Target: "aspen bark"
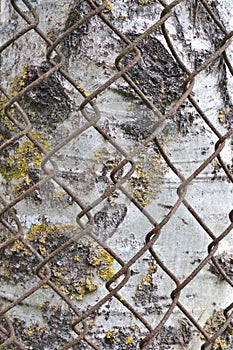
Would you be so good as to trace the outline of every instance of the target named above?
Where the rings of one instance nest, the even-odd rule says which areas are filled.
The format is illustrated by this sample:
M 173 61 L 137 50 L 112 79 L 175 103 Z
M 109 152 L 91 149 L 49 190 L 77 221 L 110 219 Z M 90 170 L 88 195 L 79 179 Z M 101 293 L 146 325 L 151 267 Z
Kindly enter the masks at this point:
M 220 51 L 209 65 L 201 66 L 222 47 L 225 34 L 212 18 L 203 3 L 207 5 L 226 32 L 232 31 L 232 0 L 182 1 L 173 6 L 165 25 L 176 54 L 190 72 L 196 72 L 191 94 L 187 95 L 179 108 L 170 113 L 184 92 L 184 85 L 189 75 L 179 64 L 169 48 L 160 24 L 143 40 L 139 39 L 161 18 L 164 1 L 108 1 L 102 13 L 119 31 L 122 36 L 112 30 L 101 17 L 94 15 L 61 40 L 49 59 L 46 55 L 52 43 L 66 31 L 92 11 L 89 1 L 39 1 L 15 2 L 23 14 L 33 22 L 32 6 L 39 18 L 38 31 L 30 29 L 1 52 L 1 145 L 15 137 L 26 126 L 17 105 L 26 113 L 30 122 L 30 140 L 28 133 L 17 138 L 2 150 L 0 171 L 2 220 L 0 238 L 2 244 L 14 235 L 6 224 L 18 231 L 16 216 L 23 230 L 22 240 L 17 239 L 3 249 L 0 257 L 1 267 L 0 303 L 5 307 L 42 281 L 35 272 L 40 260 L 26 245 L 30 244 L 43 259 L 74 237 L 74 243 L 56 254 L 49 262 L 52 284 L 84 314 L 111 292 L 105 285 L 122 267 L 120 260 L 126 265 L 145 245 L 146 237 L 154 228 L 153 221 L 160 223 L 167 221 L 153 247 L 160 260 L 181 284 L 203 262 L 210 252 L 207 247 L 214 240 L 210 232 L 219 237 L 230 225 L 229 214 L 232 209 L 232 183 L 217 158 L 213 157 L 203 169 L 189 181 L 187 187 L 179 187 L 214 154 L 216 142 L 229 132 L 220 155 L 232 178 L 232 91 L 233 81 L 230 70 Z M 130 265 L 129 279 L 119 291 L 119 298 L 113 297 L 87 317 L 88 338 L 100 349 L 143 349 L 141 341 L 156 327 L 172 304 L 171 294 L 178 285 L 159 265 L 148 249 Z M 62 349 L 77 336 L 70 325 L 77 315 L 53 287 L 46 282 L 6 313 L 13 326 L 18 340 L 28 349 Z M 223 310 L 232 303 L 232 285 L 224 280 L 210 259 L 180 292 L 179 301 L 211 338 L 224 323 Z M 177 305 L 166 322 L 148 349 L 200 349 L 204 339 L 195 325 Z M 137 41 L 141 59 L 127 72 L 127 79 L 122 76 L 100 92 L 93 100 L 100 116 L 96 124 L 85 126 L 96 117 L 96 110 L 89 102 L 85 107 L 89 117 L 80 113 L 80 106 L 87 97 L 118 73 L 115 60 L 128 44 Z M 1 40 L 3 44 L 29 25 L 13 7 L 13 3 L 1 0 Z M 232 281 L 232 234 L 228 234 L 218 244 L 214 257 Z M 210 349 L 233 349 L 232 333 L 227 327 Z M 64 61 L 61 67 L 75 82 L 75 86 L 58 70 L 21 95 L 25 88 L 51 70 L 63 57 Z M 56 180 L 46 178 L 53 167 L 52 162 L 46 163 L 47 173 L 43 170 L 43 160 L 46 155 L 35 145 L 38 141 L 47 154 L 67 139 L 50 158 L 56 165 Z M 114 185 L 130 172 L 132 164 L 128 161 L 119 171 L 113 172 L 126 157 L 133 153 L 134 171 L 122 185 L 111 191 Z M 88 220 L 88 216 L 76 217 L 83 211 L 82 202 L 93 219 L 95 241 L 89 232 L 81 233 Z M 120 59 L 121 68 L 130 64 L 135 57 L 136 51 L 132 50 Z M 19 121 L 16 125 L 6 113 L 7 102 L 19 93 L 15 104 L 8 111 Z M 71 349 L 93 349 L 92 343 L 80 340 Z M 230 42 L 225 51 L 230 62 L 233 62 L 232 46 Z M 177 201 L 184 194 L 183 201 L 171 214 L 171 218 L 166 219 Z M 125 272 L 110 287 L 115 288 L 126 277 Z M 15 199 L 23 198 L 4 212 L 4 207 Z M 28 189 L 41 181 L 41 185 L 29 194 Z M 142 146 L 153 133 L 160 146 L 153 139 Z M 18 344 L 10 343 L 6 349 L 16 349 Z M 108 246 L 114 251 L 119 260 L 108 251 Z M 138 313 L 151 328 L 137 318 Z M 202 114 L 212 123 L 215 133 Z M 192 101 L 196 101 L 201 112 L 196 109 Z M 173 165 L 166 162 L 163 151 Z M 196 212 L 203 226 L 192 213 Z M 7 329 L 7 322 L 5 318 L 2 325 Z M 67 138 L 80 129 L 75 137 Z M 134 82 L 135 88 L 130 85 L 128 79 Z M 138 86 L 142 95 L 135 93 Z M 135 315 L 127 304 L 137 311 Z M 83 333 L 82 325 L 76 326 Z M 41 37 L 41 33 L 47 38 L 47 42 Z M 167 114 L 166 121 L 160 119 Z

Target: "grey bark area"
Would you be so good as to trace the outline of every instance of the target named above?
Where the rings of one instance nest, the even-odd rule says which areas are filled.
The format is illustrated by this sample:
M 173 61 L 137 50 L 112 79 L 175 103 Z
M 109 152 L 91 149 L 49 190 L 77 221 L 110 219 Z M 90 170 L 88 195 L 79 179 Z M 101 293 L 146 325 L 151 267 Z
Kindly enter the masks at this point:
M 233 106 L 232 91 L 233 84 L 232 71 L 233 54 L 231 40 L 233 4 L 231 0 L 191 1 L 174 2 L 168 18 L 146 35 L 147 31 L 166 14 L 165 1 L 141 0 L 108 1 L 100 16 L 94 15 L 79 26 L 73 27 L 104 1 L 16 1 L 18 10 L 13 7 L 14 3 L 1 0 L 1 47 L 0 145 L 0 208 L 1 212 L 0 253 L 0 349 L 75 349 L 103 349 L 126 350 L 130 349 L 171 350 L 194 349 L 229 350 L 233 348 L 233 328 L 229 320 L 232 313 L 233 243 L 232 192 L 233 164 L 232 143 Z M 133 42 L 137 42 L 137 50 L 130 49 L 120 59 L 121 69 L 131 64 L 139 52 L 140 60 L 95 96 L 84 108 L 80 107 L 84 100 L 119 72 L 116 67 L 117 57 Z M 22 16 L 34 20 L 32 6 L 39 19 L 38 27 L 16 36 L 28 24 Z M 187 83 L 191 72 L 196 72 L 192 89 L 183 99 L 185 91 L 192 82 Z M 50 57 L 45 56 L 51 44 L 62 37 Z M 212 60 L 205 64 L 226 43 L 230 44 Z M 63 59 L 60 69 L 48 74 Z M 169 47 L 164 30 L 172 44 L 173 52 Z M 221 152 L 210 158 L 222 144 Z M 50 151 L 51 155 L 44 165 L 43 160 Z M 12 43 L 3 45 L 14 36 Z M 48 178 L 53 168 L 56 172 Z M 97 114 L 100 118 L 93 124 Z M 69 34 L 62 36 L 70 28 Z

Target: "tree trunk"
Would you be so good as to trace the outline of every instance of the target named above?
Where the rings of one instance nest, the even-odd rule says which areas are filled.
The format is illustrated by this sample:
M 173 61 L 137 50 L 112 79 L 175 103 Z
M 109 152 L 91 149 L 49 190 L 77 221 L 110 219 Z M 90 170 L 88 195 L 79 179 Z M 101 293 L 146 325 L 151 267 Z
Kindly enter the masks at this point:
M 1 0 L 1 28 L 2 38 L 1 55 L 0 145 L 1 213 L 0 254 L 1 270 L 0 300 L 1 308 L 1 349 L 163 349 L 232 349 L 232 234 L 233 221 L 232 200 L 233 159 L 232 152 L 232 36 L 232 0 L 173 1 L 167 6 L 164 1 L 142 0 L 92 1 L 5 1 Z

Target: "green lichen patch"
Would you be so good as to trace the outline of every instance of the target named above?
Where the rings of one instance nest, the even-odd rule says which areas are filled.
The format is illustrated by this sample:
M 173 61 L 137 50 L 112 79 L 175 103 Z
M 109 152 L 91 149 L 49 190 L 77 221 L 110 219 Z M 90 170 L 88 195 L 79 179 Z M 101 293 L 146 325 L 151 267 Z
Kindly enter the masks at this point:
M 211 316 L 206 320 L 204 327 L 205 330 L 210 337 L 215 335 L 218 330 L 223 326 L 226 321 L 226 319 L 222 310 L 218 311 L 215 310 Z M 229 325 L 222 334 L 218 337 L 217 338 L 214 344 L 212 345 L 211 350 L 220 350 L 224 349 L 226 350 L 230 350 L 232 349 L 233 339 L 233 329 L 232 325 Z M 204 338 L 201 334 L 201 338 L 204 339 Z
M 82 300 L 85 295 L 97 291 L 99 280 L 107 281 L 116 273 L 113 267 L 114 259 L 110 254 L 95 243 L 89 240 L 80 240 L 68 246 L 55 256 L 49 263 L 52 275 L 51 280 L 60 290 L 72 300 Z M 1 268 L 1 278 L 11 284 L 19 283 L 23 285 L 26 283 L 33 283 L 37 278 L 35 274 L 35 270 L 39 262 L 31 250 L 27 248 L 26 243 L 29 243 L 44 258 L 69 240 L 69 238 L 79 234 L 79 229 L 72 225 L 56 225 L 34 224 L 26 233 L 24 239 L 15 241 L 12 245 L 7 247 L 0 258 Z

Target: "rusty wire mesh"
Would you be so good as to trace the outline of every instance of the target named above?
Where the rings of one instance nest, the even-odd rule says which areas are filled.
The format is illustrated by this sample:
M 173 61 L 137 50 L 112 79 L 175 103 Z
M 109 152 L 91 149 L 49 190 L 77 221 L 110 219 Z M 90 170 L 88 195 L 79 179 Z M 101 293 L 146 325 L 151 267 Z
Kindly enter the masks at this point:
M 116 299 L 123 309 L 135 316 L 138 325 L 144 329 L 136 338 L 128 336 L 122 340 L 126 349 L 131 348 L 150 349 L 156 348 L 153 343 L 169 320 L 175 309 L 179 309 L 182 314 L 202 337 L 203 344 L 201 349 L 221 349 L 221 336 L 228 328 L 229 338 L 232 330 L 232 299 L 224 310 L 221 321 L 211 334 L 200 323 L 184 305 L 179 298 L 181 294 L 198 274 L 210 263 L 226 283 L 232 286 L 232 278 L 226 272 L 215 255 L 219 245 L 230 233 L 233 227 L 233 213 L 229 213 L 229 223 L 223 232 L 216 235 L 202 219 L 198 212 L 192 205 L 192 200 L 187 199 L 187 189 L 213 160 L 217 160 L 229 182 L 233 180 L 232 171 L 224 162 L 221 153 L 225 146 L 225 142 L 230 141 L 233 131 L 230 127 L 223 135 L 205 114 L 192 94 L 195 79 L 201 72 L 211 69 L 211 64 L 220 58 L 232 75 L 233 69 L 226 50 L 230 44 L 233 33 L 227 31 L 215 14 L 208 1 L 200 0 L 199 5 L 208 15 L 214 27 L 218 30 L 222 38 L 215 50 L 192 71 L 185 64 L 174 46 L 166 26 L 167 22 L 174 10 L 182 1 L 176 0 L 167 5 L 165 1 L 158 1 L 161 7 L 160 19 L 140 35 L 134 37 L 125 35 L 113 24 L 109 15 L 109 1 L 103 1 L 100 5 L 90 0 L 86 1 L 89 11 L 81 18 L 72 22 L 54 38 L 40 29 L 38 13 L 28 0 L 24 0 L 19 4 L 15 1 L 11 0 L 12 11 L 24 20 L 24 25 L 21 30 L 13 34 L 1 47 L 2 54 L 13 45 L 17 45 L 18 40 L 32 33 L 46 44 L 45 65 L 30 81 L 25 82 L 24 76 L 19 79 L 19 84 L 9 92 L 2 83 L 1 87 L 2 123 L 7 123 L 8 128 L 2 129 L 0 149 L 3 155 L 1 167 L 1 172 L 10 170 L 10 163 L 4 165 L 4 157 L 9 156 L 17 143 L 28 141 L 28 153 L 32 152 L 29 148 L 33 145 L 35 153 L 39 158 L 40 177 L 32 181 L 27 172 L 24 173 L 24 188 L 16 194 L 12 191 L 7 197 L 1 196 L 1 220 L 2 228 L 0 245 L 2 257 L 2 280 L 7 279 L 6 267 L 7 251 L 18 253 L 17 263 L 11 255 L 12 263 L 17 268 L 20 258 L 28 260 L 29 272 L 25 264 L 23 273 L 33 280 L 33 286 L 29 285 L 26 291 L 16 296 L 14 300 L 6 300 L 1 306 L 1 344 L 0 349 L 17 349 L 38 348 L 35 344 L 31 345 L 29 340 L 25 341 L 19 331 L 19 320 L 11 317 L 11 312 L 43 288 L 49 287 L 67 307 L 70 325 L 59 323 L 59 327 L 66 327 L 67 339 L 58 349 L 101 349 L 106 348 L 93 333 L 90 321 L 111 299 Z M 66 65 L 66 59 L 61 48 L 66 38 L 90 21 L 94 16 L 118 38 L 123 46 L 114 61 L 118 72 L 88 95 L 85 86 L 81 86 L 68 72 Z M 109 182 L 104 192 L 89 203 L 85 202 L 66 180 L 61 178 L 59 166 L 56 161 L 56 154 L 88 129 L 94 129 L 119 155 L 118 162 L 111 165 Z M 74 131 L 49 148 L 44 140 L 37 137 L 32 125 L 33 114 L 24 109 L 23 98 L 56 74 L 62 81 L 71 84 L 77 95 L 83 96 L 77 112 L 82 120 L 81 125 L 75 127 Z M 101 288 L 105 289 L 104 296 L 83 310 L 62 285 L 54 280 L 54 260 L 65 252 L 68 258 L 76 259 L 71 247 L 80 250 L 85 236 L 109 253 L 108 257 L 117 263 L 118 268 Z M 67 195 L 69 201 L 78 206 L 75 212 L 76 225 L 69 239 L 61 240 L 62 234 L 53 235 L 57 228 L 51 228 L 52 238 L 55 242 L 48 250 L 43 249 L 43 236 L 40 237 L 40 246 L 35 239 L 29 239 L 25 231 L 24 225 L 17 213 L 17 206 L 33 194 L 37 196 L 41 188 L 52 181 Z M 181 107 L 185 101 L 189 102 L 217 139 L 210 155 L 186 178 L 171 160 L 160 140 L 160 135 L 167 122 Z M 118 138 L 111 135 L 101 123 L 101 113 L 98 107 L 98 97 L 120 78 L 124 80 L 145 106 L 154 113 L 155 123 L 149 135 L 138 140 L 136 147 L 130 151 L 125 150 Z M 168 110 L 162 112 L 136 80 L 131 72 L 143 56 L 139 45 L 160 29 L 182 74 L 182 92 Z M 174 216 L 182 204 L 209 238 L 211 242 L 205 248 L 206 254 L 190 274 L 183 279 L 177 277 L 161 259 L 156 248 L 156 242 L 163 233 L 163 229 Z M 157 151 L 170 169 L 179 179 L 177 187 L 177 199 L 160 222 L 132 192 L 126 185 L 136 171 L 136 156 L 152 142 L 156 145 Z M 115 248 L 107 243 L 97 234 L 95 210 L 100 204 L 113 197 L 117 192 L 123 195 L 137 208 L 152 227 L 150 231 L 145 231 L 142 237 L 144 244 L 128 261 L 120 257 Z M 134 265 L 146 252 L 150 254 L 151 260 L 174 284 L 167 311 L 160 316 L 160 320 L 155 324 L 147 320 L 133 304 L 121 295 L 121 290 L 131 279 Z M 113 334 L 108 333 L 104 340 L 113 348 L 117 348 Z M 43 347 L 42 338 L 43 331 L 37 328 L 39 348 Z M 86 287 L 90 292 L 96 288 L 86 277 Z M 56 321 L 64 316 L 59 315 L 51 321 L 56 332 Z M 10 181 L 5 173 L 5 187 Z M 17 159 L 9 158 L 19 166 Z M 45 308 L 49 305 L 44 303 L 41 308 Z M 80 265 L 77 256 L 75 264 Z M 69 336 L 70 329 L 74 332 Z M 50 229 L 45 227 L 45 233 Z M 219 348 L 215 346 L 217 340 Z

